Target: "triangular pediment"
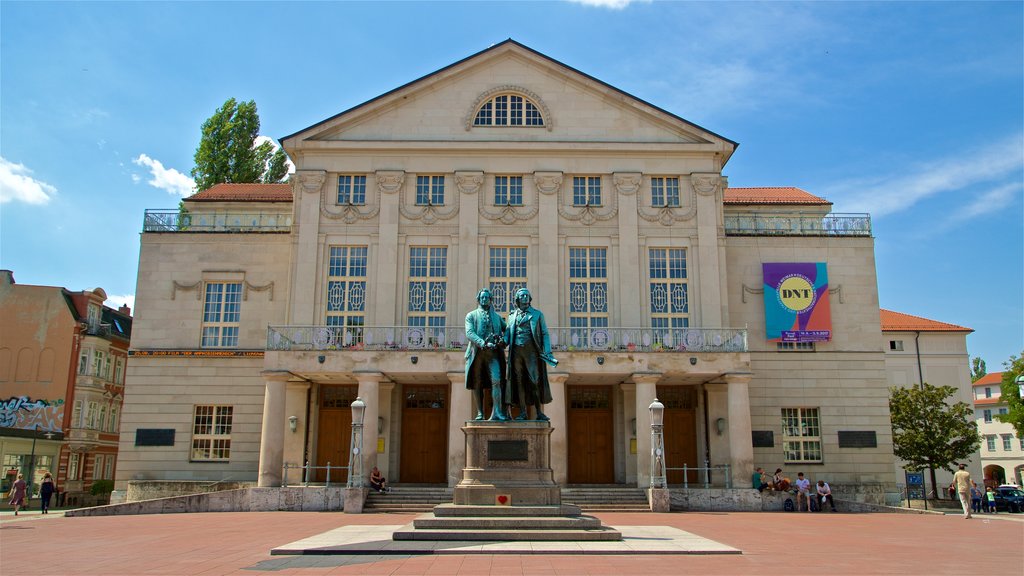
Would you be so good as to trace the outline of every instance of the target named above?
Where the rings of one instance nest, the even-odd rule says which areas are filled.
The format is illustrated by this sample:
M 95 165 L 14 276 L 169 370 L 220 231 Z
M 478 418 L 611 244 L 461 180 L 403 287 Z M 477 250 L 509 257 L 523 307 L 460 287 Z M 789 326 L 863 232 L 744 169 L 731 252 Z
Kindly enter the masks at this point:
M 286 150 L 328 146 L 332 143 L 373 142 L 530 142 L 656 144 L 693 147 L 721 153 L 727 158 L 736 147 L 736 143 L 694 124 L 511 40 L 508 40 L 282 139 Z M 473 124 L 478 107 L 496 94 L 520 94 L 535 103 L 543 116 L 543 126 L 479 126 Z

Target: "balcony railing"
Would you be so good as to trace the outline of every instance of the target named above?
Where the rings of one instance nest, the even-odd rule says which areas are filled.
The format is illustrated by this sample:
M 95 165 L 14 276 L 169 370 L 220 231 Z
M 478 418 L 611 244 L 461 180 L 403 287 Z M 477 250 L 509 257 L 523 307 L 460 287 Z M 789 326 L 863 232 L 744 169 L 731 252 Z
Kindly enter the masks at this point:
M 267 350 L 293 351 L 316 350 L 373 350 L 377 351 L 432 350 L 463 350 L 466 344 L 464 327 L 366 326 L 362 327 L 308 326 L 269 326 L 268 331 Z M 549 327 L 553 351 L 655 352 L 747 352 L 747 333 L 746 329 L 720 328 L 589 328 Z
M 725 213 L 725 231 L 727 235 L 736 236 L 808 236 L 871 237 L 871 220 L 869 214 L 833 214 L 777 213 L 745 214 Z
M 220 232 L 289 232 L 292 224 L 292 215 L 285 213 L 251 213 L 209 212 L 193 213 L 177 210 L 158 210 L 146 209 L 144 217 L 143 232 L 172 232 L 195 233 Z

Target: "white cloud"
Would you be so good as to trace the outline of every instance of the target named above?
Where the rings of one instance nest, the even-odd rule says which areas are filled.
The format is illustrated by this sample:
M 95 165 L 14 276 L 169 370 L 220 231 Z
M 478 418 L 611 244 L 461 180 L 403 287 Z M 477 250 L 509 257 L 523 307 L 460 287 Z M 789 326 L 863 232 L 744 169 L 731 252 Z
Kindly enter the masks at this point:
M 126 305 L 134 311 L 135 295 L 133 294 L 128 294 L 124 295 L 108 295 L 108 299 L 103 304 L 111 308 L 116 309 L 120 308 L 122 305 Z
M 1012 201 L 1014 196 L 1019 196 L 1020 192 L 1024 186 L 1023 182 L 1012 182 L 993 189 L 976 198 L 973 202 L 962 208 L 951 216 L 951 221 L 962 221 L 1004 210 Z
M 133 160 L 136 165 L 148 167 L 153 178 L 146 182 L 154 187 L 165 190 L 169 193 L 183 197 L 189 196 L 194 193 L 195 183 L 191 178 L 172 168 L 165 168 L 162 163 L 149 157 L 143 153 Z
M 1019 134 L 983 148 L 966 151 L 951 157 L 920 163 L 898 173 L 867 179 L 856 179 L 826 187 L 823 191 L 825 196 L 842 206 L 842 211 L 871 213 L 875 217 L 885 216 L 909 209 L 925 199 L 945 193 L 954 192 L 989 182 L 998 182 L 1000 186 L 988 194 L 1008 195 L 1014 188 L 1019 188 L 1019 174 L 1024 166 L 1024 135 Z M 981 214 L 982 200 L 978 198 L 964 210 L 974 210 L 976 215 Z M 1009 177 L 1018 181 L 1013 185 L 1004 183 Z
M 637 0 L 569 0 L 570 2 L 590 6 L 619 10 L 624 9 Z M 645 3 L 648 3 L 652 0 L 641 0 Z
M 275 152 L 281 147 L 276 142 L 276 141 L 269 137 L 260 135 L 255 138 L 253 145 L 253 149 L 268 141 L 273 147 L 273 151 Z M 288 168 L 288 174 L 292 174 L 296 172 L 296 168 L 289 157 L 286 161 Z
M 40 205 L 47 204 L 57 192 L 56 187 L 31 177 L 32 171 L 20 163 L 14 163 L 0 157 L 0 204 L 16 201 Z

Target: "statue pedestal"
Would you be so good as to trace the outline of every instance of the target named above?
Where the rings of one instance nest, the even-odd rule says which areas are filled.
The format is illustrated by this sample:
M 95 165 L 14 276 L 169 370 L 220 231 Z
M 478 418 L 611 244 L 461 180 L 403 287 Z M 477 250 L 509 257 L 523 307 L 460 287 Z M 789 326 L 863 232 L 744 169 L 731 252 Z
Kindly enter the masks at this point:
M 482 506 L 558 506 L 561 502 L 561 488 L 555 483 L 550 463 L 550 436 L 553 429 L 548 421 L 511 421 L 507 422 L 469 421 L 462 429 L 466 437 L 466 463 L 462 479 L 454 489 L 454 504 Z

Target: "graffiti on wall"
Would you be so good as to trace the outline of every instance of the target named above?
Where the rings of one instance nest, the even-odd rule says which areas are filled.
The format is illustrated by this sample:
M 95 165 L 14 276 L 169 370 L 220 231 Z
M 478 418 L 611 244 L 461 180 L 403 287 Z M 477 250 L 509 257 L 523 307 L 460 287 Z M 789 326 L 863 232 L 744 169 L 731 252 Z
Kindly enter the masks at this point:
M 27 396 L 12 396 L 5 400 L 0 400 L 0 427 L 35 430 L 37 425 L 40 431 L 61 432 L 64 414 L 64 399 L 51 400 L 39 399 L 34 400 Z

